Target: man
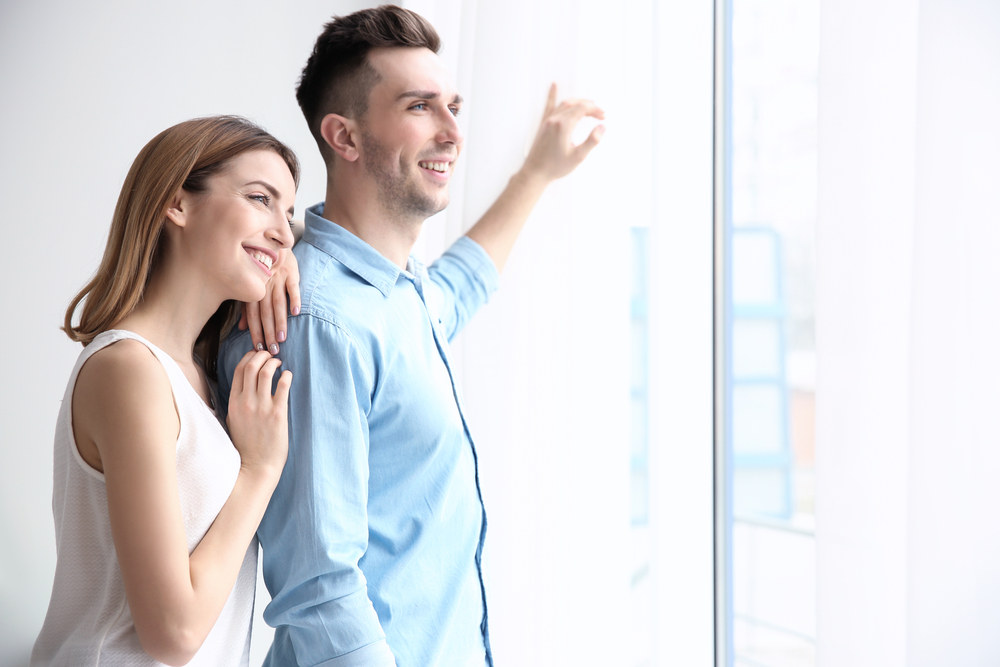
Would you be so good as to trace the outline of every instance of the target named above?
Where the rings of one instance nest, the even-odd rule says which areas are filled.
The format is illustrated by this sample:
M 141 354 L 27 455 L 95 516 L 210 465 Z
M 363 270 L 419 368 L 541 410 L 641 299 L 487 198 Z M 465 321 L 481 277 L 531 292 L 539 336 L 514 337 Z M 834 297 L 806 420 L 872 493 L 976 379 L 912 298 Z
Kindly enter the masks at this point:
M 480 560 L 487 521 L 480 496 L 475 449 L 457 396 L 447 345 L 497 286 L 498 275 L 530 210 L 551 181 L 572 171 L 597 143 L 603 130 L 598 126 L 579 147 L 570 143 L 570 134 L 581 117 L 604 115 L 591 101 L 557 102 L 551 89 L 543 122 L 526 162 L 488 212 L 428 270 L 408 256 L 426 218 L 448 205 L 448 185 L 464 141 L 455 117 L 463 104 L 438 56 L 439 36 L 421 16 L 392 5 L 333 19 L 318 38 L 296 94 L 328 168 L 326 202 L 307 211 L 304 238 L 295 248 L 301 274 L 302 313 L 291 321 L 282 350 L 283 366 L 294 374 L 289 404 L 290 450 L 286 468 L 259 530 L 265 579 L 272 598 L 264 617 L 276 630 L 267 665 L 379 666 L 492 665 Z M 244 333 L 227 341 L 220 375 L 226 379 L 250 343 Z

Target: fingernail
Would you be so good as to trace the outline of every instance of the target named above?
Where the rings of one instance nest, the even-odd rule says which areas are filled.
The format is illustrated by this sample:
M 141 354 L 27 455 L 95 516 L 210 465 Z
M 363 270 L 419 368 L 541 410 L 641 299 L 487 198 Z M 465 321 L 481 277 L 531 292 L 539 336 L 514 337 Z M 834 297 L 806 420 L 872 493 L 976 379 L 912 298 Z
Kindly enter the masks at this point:
M 291 310 L 291 314 L 294 315 L 298 315 L 300 311 L 300 307 L 298 306 L 294 306 Z
M 256 350 L 259 351 L 263 351 L 265 348 L 263 343 L 257 343 L 255 347 Z
M 283 331 L 278 331 L 277 336 L 278 341 L 280 342 L 284 342 L 285 340 L 285 332 Z
M 276 344 L 271 344 L 269 348 L 269 350 L 272 355 L 276 355 L 278 353 L 279 349 L 278 345 Z

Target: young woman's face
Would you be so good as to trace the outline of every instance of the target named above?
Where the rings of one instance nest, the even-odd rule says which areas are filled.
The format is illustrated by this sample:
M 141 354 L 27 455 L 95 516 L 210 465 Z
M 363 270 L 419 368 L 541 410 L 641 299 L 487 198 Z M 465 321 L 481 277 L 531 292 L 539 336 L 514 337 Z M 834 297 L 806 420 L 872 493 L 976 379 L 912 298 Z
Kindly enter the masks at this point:
M 266 284 L 279 261 L 280 251 L 293 243 L 289 222 L 292 218 L 295 190 L 294 180 L 284 160 L 277 154 L 268 150 L 257 150 L 244 153 L 231 160 L 222 170 L 208 178 L 206 191 L 188 196 L 186 200 L 185 222 L 181 251 L 196 261 L 196 270 L 204 274 L 206 288 L 217 287 L 223 300 L 257 301 L 264 296 Z

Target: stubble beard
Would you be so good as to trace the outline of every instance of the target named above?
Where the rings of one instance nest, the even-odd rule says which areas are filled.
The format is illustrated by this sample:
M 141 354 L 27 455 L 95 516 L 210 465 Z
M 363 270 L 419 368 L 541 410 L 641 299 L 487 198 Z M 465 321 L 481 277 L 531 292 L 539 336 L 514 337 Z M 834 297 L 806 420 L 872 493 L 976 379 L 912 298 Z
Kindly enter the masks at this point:
M 391 166 L 393 159 L 388 149 L 372 135 L 363 130 L 362 135 L 362 144 L 365 155 L 365 169 L 376 182 L 379 204 L 393 215 L 402 218 L 418 218 L 422 221 L 444 209 L 448 202 L 446 197 L 443 203 L 430 196 L 411 178 L 405 173 L 394 173 Z

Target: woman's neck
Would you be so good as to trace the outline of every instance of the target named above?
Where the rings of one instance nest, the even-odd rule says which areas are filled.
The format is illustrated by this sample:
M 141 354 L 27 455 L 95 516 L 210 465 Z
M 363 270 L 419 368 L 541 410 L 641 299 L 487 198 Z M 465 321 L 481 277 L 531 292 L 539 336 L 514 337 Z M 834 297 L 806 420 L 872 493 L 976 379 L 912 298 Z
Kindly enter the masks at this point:
M 179 362 L 190 362 L 194 357 L 194 347 L 200 332 L 222 302 L 206 296 L 206 290 L 187 285 L 185 280 L 175 280 L 161 271 L 153 275 L 144 291 L 142 299 L 133 311 L 116 323 L 115 327 L 131 330 L 143 336 Z

